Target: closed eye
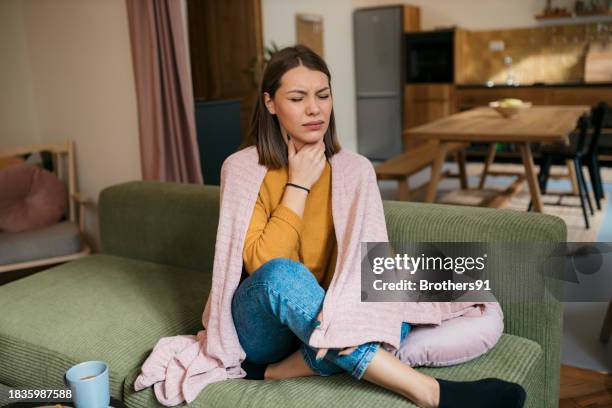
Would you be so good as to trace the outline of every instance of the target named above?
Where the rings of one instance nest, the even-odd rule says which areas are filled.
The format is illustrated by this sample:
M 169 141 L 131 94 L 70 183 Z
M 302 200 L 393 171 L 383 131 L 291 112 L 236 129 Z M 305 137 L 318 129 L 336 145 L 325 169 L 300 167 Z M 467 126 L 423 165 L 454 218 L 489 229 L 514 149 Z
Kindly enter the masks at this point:
M 328 94 L 324 94 L 323 95 L 319 95 L 317 96 L 321 99 L 328 99 L 330 95 Z M 294 102 L 299 102 L 303 100 L 303 98 L 290 98 L 288 99 Z

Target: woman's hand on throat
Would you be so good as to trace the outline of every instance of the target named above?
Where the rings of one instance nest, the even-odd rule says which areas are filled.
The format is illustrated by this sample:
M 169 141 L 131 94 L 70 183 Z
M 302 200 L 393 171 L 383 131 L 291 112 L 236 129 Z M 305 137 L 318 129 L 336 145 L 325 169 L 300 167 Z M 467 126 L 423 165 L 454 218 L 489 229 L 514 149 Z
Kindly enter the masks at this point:
M 315 182 L 319 179 L 325 167 L 326 158 L 325 153 L 325 145 L 322 140 L 316 143 L 309 144 L 305 144 L 298 150 L 292 139 L 288 141 L 288 181 L 310 189 Z

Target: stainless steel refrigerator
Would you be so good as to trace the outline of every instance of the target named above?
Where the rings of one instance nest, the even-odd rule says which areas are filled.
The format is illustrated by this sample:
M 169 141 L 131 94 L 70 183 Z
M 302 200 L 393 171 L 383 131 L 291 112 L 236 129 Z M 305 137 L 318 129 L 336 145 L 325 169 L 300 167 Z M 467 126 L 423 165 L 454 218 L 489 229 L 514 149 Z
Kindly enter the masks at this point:
M 403 68 L 402 47 L 403 37 L 402 22 L 403 10 L 401 6 L 390 6 L 377 8 L 359 9 L 354 11 L 354 27 L 357 112 L 358 149 L 361 154 L 373 160 L 384 160 L 402 152 L 402 122 Z

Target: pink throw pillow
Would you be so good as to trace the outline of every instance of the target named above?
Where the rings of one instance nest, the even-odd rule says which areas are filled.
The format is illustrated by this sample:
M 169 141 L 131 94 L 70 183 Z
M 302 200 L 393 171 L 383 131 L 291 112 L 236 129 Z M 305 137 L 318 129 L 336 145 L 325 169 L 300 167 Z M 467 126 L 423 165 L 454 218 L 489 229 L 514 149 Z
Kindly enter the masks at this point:
M 398 358 L 412 367 L 423 366 L 447 366 L 462 363 L 473 359 L 485 353 L 497 343 L 503 332 L 503 314 L 498 302 L 486 302 L 481 316 L 471 316 L 465 315 L 445 320 L 438 326 L 413 326 L 411 330 L 395 354 Z
M 68 203 L 67 193 L 64 184 L 52 173 L 41 168 L 23 163 L 10 166 L 0 169 L 0 230 L 11 232 L 19 232 L 44 227 L 58 222 L 66 210 Z

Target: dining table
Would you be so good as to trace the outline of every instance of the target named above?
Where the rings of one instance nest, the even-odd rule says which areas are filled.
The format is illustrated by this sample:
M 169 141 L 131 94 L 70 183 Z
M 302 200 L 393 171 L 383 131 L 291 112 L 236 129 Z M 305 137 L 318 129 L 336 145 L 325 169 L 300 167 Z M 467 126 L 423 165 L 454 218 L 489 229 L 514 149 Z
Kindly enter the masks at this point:
M 498 143 L 511 143 L 518 147 L 524 168 L 524 177 L 527 181 L 534 211 L 543 212 L 543 205 L 532 152 L 531 145 L 535 143 L 569 143 L 569 136 L 575 128 L 579 117 L 590 110 L 590 106 L 585 105 L 567 106 L 556 106 L 536 105 L 525 109 L 510 117 L 505 117 L 491 107 L 479 107 L 453 114 L 417 127 L 404 130 L 404 138 L 414 137 L 437 142 L 437 152 L 432 166 L 431 177 L 428 186 L 425 201 L 430 203 L 434 202 L 438 185 L 449 146 L 456 142 L 481 143 L 493 146 Z M 495 149 L 490 147 L 485 164 L 490 164 Z

